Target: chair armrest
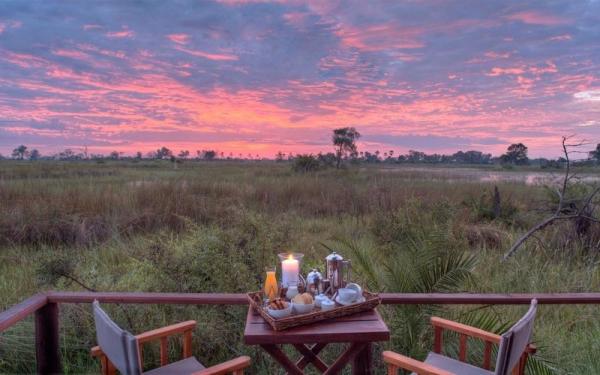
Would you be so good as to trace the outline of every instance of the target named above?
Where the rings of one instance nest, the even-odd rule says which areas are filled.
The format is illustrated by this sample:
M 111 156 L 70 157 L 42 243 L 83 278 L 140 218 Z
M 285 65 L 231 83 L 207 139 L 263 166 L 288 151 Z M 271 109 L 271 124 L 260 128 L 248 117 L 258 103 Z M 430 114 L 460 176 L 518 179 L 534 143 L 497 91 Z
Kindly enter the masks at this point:
M 183 322 L 160 328 L 142 333 L 135 336 L 139 344 L 170 336 L 177 334 L 182 334 L 185 332 L 190 331 L 195 329 L 197 323 L 193 320 Z
M 242 356 L 232 360 L 213 366 L 197 372 L 193 373 L 193 375 L 221 375 L 231 373 L 242 373 L 241 369 L 242 370 L 250 366 L 251 362 L 250 357 L 246 356 Z
M 196 321 L 191 320 L 145 332 L 135 336 L 138 341 L 140 345 L 144 343 L 165 337 L 171 336 L 177 334 L 182 334 L 188 331 L 194 330 L 196 326 Z M 96 346 L 91 349 L 91 356 L 96 357 L 103 355 L 102 351 L 99 346 Z
M 402 355 L 391 351 L 383 351 L 383 358 L 384 361 L 392 371 L 388 371 L 388 374 L 392 374 L 399 368 L 414 372 L 419 375 L 457 375 L 452 373 L 425 363 Z
M 494 343 L 499 344 L 501 340 L 501 336 L 484 330 L 463 324 L 449 320 L 437 317 L 431 317 L 431 323 L 434 327 L 438 327 L 449 330 L 459 333 L 464 334 L 468 336 L 481 339 L 485 341 Z

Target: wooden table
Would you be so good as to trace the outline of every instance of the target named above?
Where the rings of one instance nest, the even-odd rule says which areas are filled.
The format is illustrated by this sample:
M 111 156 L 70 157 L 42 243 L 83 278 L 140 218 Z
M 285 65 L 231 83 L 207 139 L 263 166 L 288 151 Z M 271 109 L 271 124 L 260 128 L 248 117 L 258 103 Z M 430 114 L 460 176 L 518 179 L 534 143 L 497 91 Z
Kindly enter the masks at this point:
M 251 306 L 248 311 L 244 335 L 244 342 L 248 345 L 259 345 L 290 374 L 300 375 L 308 364 L 312 364 L 321 372 L 327 375 L 339 373 L 348 362 L 353 361 L 353 374 L 372 374 L 372 342 L 388 341 L 390 336 L 388 328 L 378 312 L 374 310 L 353 315 L 289 329 L 282 331 L 274 331 Z M 349 343 L 346 349 L 330 366 L 322 361 L 317 355 L 330 343 Z M 288 358 L 278 345 L 291 344 L 301 355 L 300 359 L 295 362 Z

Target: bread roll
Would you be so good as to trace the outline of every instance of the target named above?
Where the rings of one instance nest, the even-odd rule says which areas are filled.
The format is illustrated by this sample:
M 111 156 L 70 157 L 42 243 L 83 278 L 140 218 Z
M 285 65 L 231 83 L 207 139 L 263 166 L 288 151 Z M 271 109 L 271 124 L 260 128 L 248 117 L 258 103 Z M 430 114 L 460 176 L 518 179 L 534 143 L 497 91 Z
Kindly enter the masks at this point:
M 305 304 L 313 304 L 314 301 L 312 295 L 308 293 L 303 293 L 302 295 Z
M 306 304 L 305 300 L 303 296 L 303 294 L 299 294 L 295 296 L 294 297 L 292 300 L 293 303 L 298 304 Z

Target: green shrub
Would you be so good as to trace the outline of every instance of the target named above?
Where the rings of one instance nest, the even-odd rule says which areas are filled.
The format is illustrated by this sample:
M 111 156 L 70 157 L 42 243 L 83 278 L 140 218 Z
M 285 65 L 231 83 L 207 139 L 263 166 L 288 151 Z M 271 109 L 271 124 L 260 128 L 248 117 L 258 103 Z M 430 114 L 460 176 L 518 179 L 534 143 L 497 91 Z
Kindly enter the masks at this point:
M 295 158 L 292 167 L 295 172 L 299 172 L 303 173 L 312 172 L 316 171 L 320 169 L 321 165 L 319 161 L 316 157 L 311 154 L 307 154 L 303 155 L 300 155 Z

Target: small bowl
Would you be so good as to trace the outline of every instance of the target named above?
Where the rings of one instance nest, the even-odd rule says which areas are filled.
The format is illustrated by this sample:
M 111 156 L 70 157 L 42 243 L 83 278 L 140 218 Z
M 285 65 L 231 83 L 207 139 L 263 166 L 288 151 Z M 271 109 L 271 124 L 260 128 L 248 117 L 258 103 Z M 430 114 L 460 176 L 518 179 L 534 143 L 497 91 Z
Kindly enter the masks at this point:
M 290 316 L 292 313 L 293 308 L 293 304 L 292 303 L 288 303 L 288 307 L 284 309 L 280 310 L 270 309 L 272 308 L 267 307 L 267 311 L 269 315 L 270 315 L 274 318 L 278 319 Z
M 342 289 L 338 289 L 338 297 L 340 301 L 345 302 L 353 302 L 359 297 L 358 294 L 357 290 L 346 288 L 340 288 Z
M 293 312 L 296 314 L 305 314 L 313 311 L 315 306 L 314 303 L 310 304 L 299 304 L 293 303 Z
M 327 300 L 323 300 L 321 303 L 321 310 L 323 311 L 327 311 L 333 309 L 335 306 L 335 302 L 328 299 Z
M 321 307 L 321 302 L 325 300 L 329 300 L 329 299 L 326 295 L 322 294 L 318 294 L 314 299 L 315 306 L 319 308 Z

